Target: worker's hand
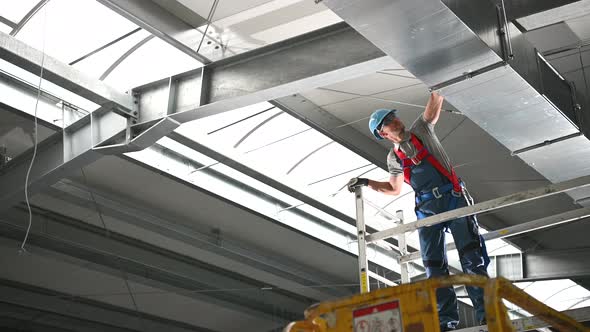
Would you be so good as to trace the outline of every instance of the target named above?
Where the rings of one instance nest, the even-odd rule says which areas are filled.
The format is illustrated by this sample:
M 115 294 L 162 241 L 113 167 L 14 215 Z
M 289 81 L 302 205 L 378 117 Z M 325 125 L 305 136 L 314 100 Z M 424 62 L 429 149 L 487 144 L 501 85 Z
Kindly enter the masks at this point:
M 350 179 L 350 180 L 347 185 L 349 192 L 354 192 L 355 190 L 355 188 L 362 186 L 368 186 L 369 184 L 369 179 L 365 178 L 356 178 L 357 177 Z

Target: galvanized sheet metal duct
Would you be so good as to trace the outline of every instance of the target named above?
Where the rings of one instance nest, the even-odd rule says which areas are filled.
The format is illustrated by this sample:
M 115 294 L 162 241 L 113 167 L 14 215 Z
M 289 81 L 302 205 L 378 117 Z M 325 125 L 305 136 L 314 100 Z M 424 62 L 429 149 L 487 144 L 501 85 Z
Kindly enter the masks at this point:
M 565 178 L 555 175 L 563 159 L 579 159 L 579 155 L 570 149 L 558 149 L 560 145 L 576 144 L 579 151 L 590 151 L 590 141 L 584 137 L 577 136 L 579 121 L 571 86 L 559 76 L 526 39 L 515 26 L 505 20 L 503 8 L 488 0 L 415 0 L 411 1 L 395 0 L 323 0 L 324 4 L 333 10 L 360 33 L 431 88 L 441 89 L 447 100 L 514 153 L 518 153 L 521 158 L 551 181 L 564 180 L 590 173 L 586 167 L 572 169 Z M 553 162 L 540 162 L 547 153 L 551 148 Z M 561 142 L 555 146 L 542 144 L 555 140 Z M 575 198 L 590 196 L 583 192 L 575 194 Z M 509 33 L 502 36 L 499 30 Z

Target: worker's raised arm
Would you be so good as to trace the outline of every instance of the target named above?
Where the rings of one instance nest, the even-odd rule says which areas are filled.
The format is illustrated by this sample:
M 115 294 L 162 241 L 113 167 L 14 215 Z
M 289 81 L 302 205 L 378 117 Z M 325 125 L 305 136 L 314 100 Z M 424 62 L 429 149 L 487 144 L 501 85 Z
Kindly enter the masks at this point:
M 399 195 L 404 181 L 403 175 L 392 175 L 389 180 L 390 181 L 384 182 L 371 180 L 364 178 L 354 178 L 350 180 L 347 186 L 350 192 L 354 192 L 354 189 L 359 186 L 368 186 L 372 189 L 378 192 L 389 195 Z
M 436 92 L 432 92 L 428 102 L 425 109 L 424 115 L 424 120 L 433 125 L 438 121 L 442 107 L 444 99 L 441 95 Z

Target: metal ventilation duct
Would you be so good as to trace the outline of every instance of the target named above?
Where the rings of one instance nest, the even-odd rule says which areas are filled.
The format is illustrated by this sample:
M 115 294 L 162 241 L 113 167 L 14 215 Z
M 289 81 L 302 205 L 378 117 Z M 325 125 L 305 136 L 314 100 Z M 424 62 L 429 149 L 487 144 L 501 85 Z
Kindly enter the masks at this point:
M 323 0 L 325 4 L 360 33 L 431 88 L 440 89 L 448 101 L 500 142 L 551 181 L 558 181 L 589 174 L 587 166 L 569 170 L 566 176 L 555 171 L 564 160 L 581 159 L 575 150 L 590 151 L 590 141 L 579 134 L 579 110 L 576 106 L 574 89 L 545 60 L 508 19 L 528 15 L 564 4 L 564 0 L 557 2 L 533 0 L 506 0 L 506 7 L 502 7 L 503 1 L 479 0 L 415 0 L 411 1 L 373 0 Z M 559 149 L 558 145 L 576 144 L 577 149 Z M 573 196 L 579 199 L 590 195 L 590 193 L 578 192 Z M 548 149 L 552 149 L 551 161 L 546 160 Z M 518 8 L 518 12 L 509 12 L 514 8 Z M 526 12 L 524 8 L 530 8 L 532 12 Z

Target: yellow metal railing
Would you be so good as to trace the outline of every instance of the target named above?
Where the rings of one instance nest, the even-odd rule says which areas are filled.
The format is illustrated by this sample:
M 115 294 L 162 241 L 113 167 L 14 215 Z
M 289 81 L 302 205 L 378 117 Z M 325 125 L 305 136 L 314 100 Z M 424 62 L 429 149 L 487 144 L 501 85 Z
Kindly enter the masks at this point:
M 571 331 L 590 331 L 590 330 L 571 318 L 547 306 L 513 285 L 507 280 L 503 278 L 489 279 L 481 276 L 469 275 L 455 275 L 447 277 L 431 279 L 373 291 L 369 293 L 356 295 L 348 298 L 320 303 L 310 307 L 304 312 L 305 320 L 291 323 L 285 328 L 284 332 L 339 332 L 390 331 L 435 332 L 440 330 L 436 302 L 435 292 L 437 288 L 459 285 L 475 286 L 484 288 L 486 316 L 489 332 L 503 332 L 514 331 L 505 306 L 502 300 L 507 300 L 545 321 L 562 332 Z

